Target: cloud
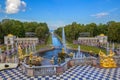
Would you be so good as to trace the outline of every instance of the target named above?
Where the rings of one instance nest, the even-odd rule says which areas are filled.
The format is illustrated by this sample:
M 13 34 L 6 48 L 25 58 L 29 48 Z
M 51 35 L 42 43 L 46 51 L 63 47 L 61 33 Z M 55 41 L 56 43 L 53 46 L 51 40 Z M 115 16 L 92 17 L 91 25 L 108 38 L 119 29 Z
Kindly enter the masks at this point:
M 110 10 L 105 12 L 101 12 L 96 14 L 90 15 L 97 18 L 102 18 L 107 16 L 119 10 L 119 8 L 114 8 Z
M 109 13 L 107 12 L 100 12 L 102 13 L 98 13 L 90 16 L 92 16 L 97 18 L 101 18 L 109 15 Z
M 21 7 L 22 11 L 23 11 L 27 10 L 25 9 L 26 7 L 26 3 L 23 1 L 21 1 Z
M 5 13 L 10 14 L 14 14 L 19 12 L 20 10 L 25 11 L 26 5 L 26 3 L 24 1 L 20 0 L 6 0 L 6 4 Z

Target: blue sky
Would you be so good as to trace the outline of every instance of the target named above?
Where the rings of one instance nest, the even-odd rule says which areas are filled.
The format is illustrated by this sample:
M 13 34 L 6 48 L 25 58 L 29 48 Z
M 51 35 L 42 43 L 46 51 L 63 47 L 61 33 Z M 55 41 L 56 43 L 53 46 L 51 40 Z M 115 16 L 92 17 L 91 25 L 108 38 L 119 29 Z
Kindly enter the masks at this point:
M 42 22 L 46 22 L 51 29 L 68 24 L 69 24 L 75 21 L 78 23 L 85 24 L 89 23 L 94 22 L 98 24 L 99 23 L 105 23 L 112 20 L 116 21 L 120 21 L 120 0 L 0 0 L 0 20 L 5 19 L 3 18 L 8 18 L 17 19 L 23 21 L 33 21 Z

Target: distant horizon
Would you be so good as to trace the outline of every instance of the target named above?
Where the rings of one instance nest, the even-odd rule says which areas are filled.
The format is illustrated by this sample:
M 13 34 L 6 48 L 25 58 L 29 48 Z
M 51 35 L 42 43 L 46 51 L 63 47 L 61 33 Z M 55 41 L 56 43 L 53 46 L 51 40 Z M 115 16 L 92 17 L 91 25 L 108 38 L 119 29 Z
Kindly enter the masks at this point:
M 110 21 L 114 21 L 119 22 L 120 20 L 120 15 L 119 17 L 120 11 L 120 4 L 119 6 L 120 0 L 35 0 L 37 1 L 31 0 L 0 0 L 0 20 L 7 18 L 10 19 L 14 19 L 19 20 L 23 22 L 24 21 L 25 23 L 25 21 L 29 22 L 33 21 L 38 22 L 46 22 L 48 25 L 50 29 L 55 29 L 61 26 L 68 25 L 66 24 L 71 24 L 72 22 L 76 22 L 82 24 L 87 24 L 92 23 L 92 22 L 97 24 L 102 23 L 106 23 Z

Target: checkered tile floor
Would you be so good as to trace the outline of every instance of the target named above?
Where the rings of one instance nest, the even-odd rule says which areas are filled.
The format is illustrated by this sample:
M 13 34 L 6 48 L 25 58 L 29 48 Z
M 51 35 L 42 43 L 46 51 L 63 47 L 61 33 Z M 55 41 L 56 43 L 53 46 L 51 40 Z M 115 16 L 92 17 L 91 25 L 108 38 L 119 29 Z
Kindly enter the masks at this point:
M 88 65 L 86 66 L 75 66 L 69 69 L 64 73 L 62 75 L 56 76 L 58 75 L 48 76 L 43 76 L 29 77 L 24 74 L 19 70 L 21 69 L 13 69 L 0 71 L 0 80 L 120 80 L 120 68 L 104 69 L 96 68 Z

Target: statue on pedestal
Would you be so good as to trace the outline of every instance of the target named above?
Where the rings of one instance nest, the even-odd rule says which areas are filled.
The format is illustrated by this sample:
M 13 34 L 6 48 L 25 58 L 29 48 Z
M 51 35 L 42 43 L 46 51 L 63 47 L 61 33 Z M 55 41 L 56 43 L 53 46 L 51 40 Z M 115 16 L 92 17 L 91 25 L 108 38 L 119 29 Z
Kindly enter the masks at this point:
M 114 53 L 111 49 L 108 55 L 107 55 L 104 53 L 100 51 L 99 53 L 100 59 L 100 66 L 106 68 L 112 68 L 117 67 L 116 64 L 115 60 L 113 59 Z

